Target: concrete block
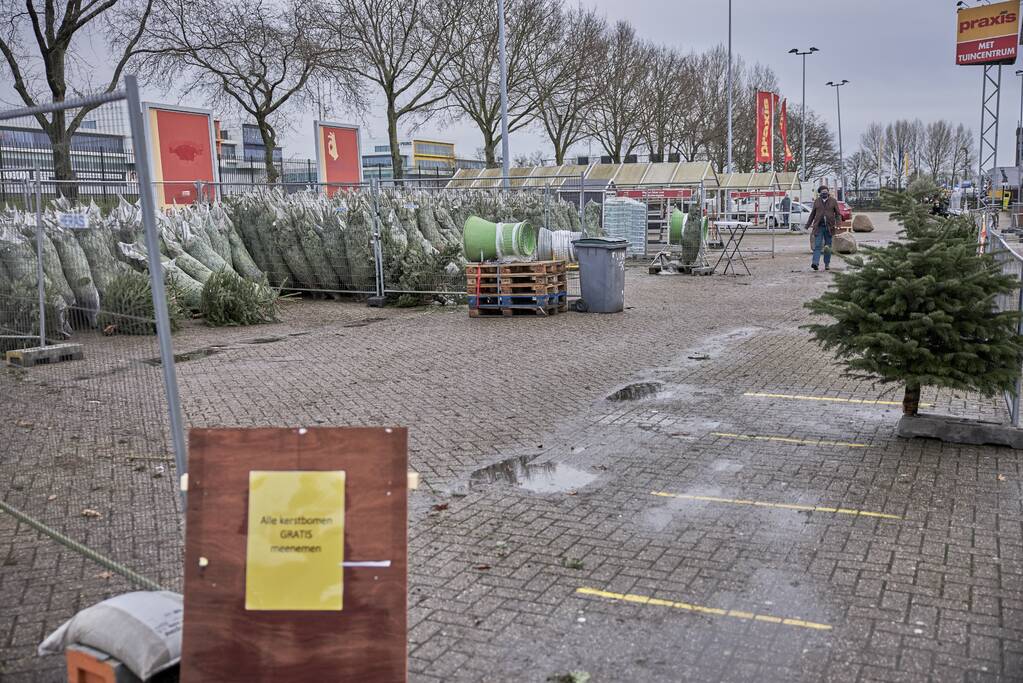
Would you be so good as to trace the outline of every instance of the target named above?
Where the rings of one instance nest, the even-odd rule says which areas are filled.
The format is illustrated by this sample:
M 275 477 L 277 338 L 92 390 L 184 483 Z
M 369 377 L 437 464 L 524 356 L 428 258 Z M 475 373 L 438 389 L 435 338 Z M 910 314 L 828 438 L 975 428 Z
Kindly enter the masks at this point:
M 1023 429 L 997 423 L 987 422 L 937 415 L 920 414 L 916 416 L 902 416 L 895 431 L 899 437 L 906 438 L 920 437 L 938 439 L 944 442 L 977 445 L 995 445 L 1006 446 L 1016 449 L 1023 449 Z
M 84 357 L 83 348 L 80 344 L 66 343 L 8 351 L 6 353 L 6 360 L 9 364 L 27 368 L 37 365 L 54 363 L 73 360 L 79 360 Z

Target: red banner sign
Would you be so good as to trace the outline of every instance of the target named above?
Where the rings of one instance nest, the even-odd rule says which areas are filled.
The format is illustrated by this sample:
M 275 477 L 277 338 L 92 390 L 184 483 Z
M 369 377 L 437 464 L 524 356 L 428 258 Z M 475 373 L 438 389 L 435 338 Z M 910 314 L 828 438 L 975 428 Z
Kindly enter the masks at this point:
M 769 92 L 758 91 L 756 97 L 756 163 L 771 163 L 773 159 L 773 94 Z
M 615 191 L 616 196 L 637 199 L 687 199 L 693 196 L 693 189 L 670 189 L 660 188 L 658 189 L 619 189 Z
M 159 207 L 190 204 L 197 200 L 197 189 L 196 182 L 213 183 L 217 182 L 212 119 L 208 112 L 181 110 L 171 107 L 147 104 L 148 115 L 147 122 L 153 175 Z M 207 184 L 202 192 L 212 199 L 215 195 L 215 187 Z
M 782 140 L 784 152 L 783 160 L 784 166 L 784 170 L 787 170 L 788 164 L 793 160 L 793 156 L 787 140 L 787 100 L 782 100 L 780 110 L 779 125 L 780 135 Z
M 359 130 L 357 126 L 322 122 L 315 122 L 317 145 L 317 155 L 319 167 L 319 182 L 327 184 L 326 193 L 332 197 L 337 191 L 362 183 L 362 169 Z
M 732 199 L 744 199 L 762 197 L 781 197 L 786 195 L 786 191 L 780 191 L 776 190 L 772 191 L 731 191 L 729 194 Z

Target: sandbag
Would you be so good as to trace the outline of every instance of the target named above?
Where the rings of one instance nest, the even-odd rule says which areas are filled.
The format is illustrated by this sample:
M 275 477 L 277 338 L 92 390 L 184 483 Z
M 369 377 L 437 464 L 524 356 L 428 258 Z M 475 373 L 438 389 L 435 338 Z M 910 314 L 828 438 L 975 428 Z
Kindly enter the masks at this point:
M 178 663 L 181 657 L 181 639 L 183 616 L 183 599 L 180 594 L 167 591 L 140 591 L 119 595 L 82 610 L 55 630 L 38 646 L 38 655 L 60 655 L 70 645 L 75 644 L 90 647 L 110 655 L 121 662 L 138 677 L 145 680 Z

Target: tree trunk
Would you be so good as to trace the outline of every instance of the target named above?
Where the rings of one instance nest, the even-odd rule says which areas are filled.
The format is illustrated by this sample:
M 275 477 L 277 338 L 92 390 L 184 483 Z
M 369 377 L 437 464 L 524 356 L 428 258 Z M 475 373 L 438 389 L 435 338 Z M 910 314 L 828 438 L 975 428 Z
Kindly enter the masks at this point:
M 484 143 L 483 147 L 484 151 L 485 161 L 488 168 L 496 168 L 498 165 L 496 159 L 496 154 L 497 140 L 495 135 L 489 130 L 484 130 L 481 126 L 481 132 L 483 136 Z
M 69 142 L 56 142 L 52 143 L 53 166 L 54 179 L 62 182 L 57 183 L 57 193 L 68 198 L 75 199 L 78 195 L 78 189 L 74 174 Z
M 903 414 L 909 416 L 914 416 L 918 414 L 921 386 L 916 382 L 907 382 L 903 402 Z
M 387 104 L 388 139 L 389 143 L 392 166 L 392 177 L 396 180 L 400 180 L 404 178 L 404 171 L 403 162 L 399 147 L 398 132 L 398 117 L 394 102 L 390 99 Z
M 276 148 L 276 137 L 274 129 L 264 120 L 257 119 L 257 123 L 264 146 L 264 162 L 266 169 L 266 178 L 267 184 L 275 184 L 279 178 L 279 174 L 275 165 L 273 154 Z

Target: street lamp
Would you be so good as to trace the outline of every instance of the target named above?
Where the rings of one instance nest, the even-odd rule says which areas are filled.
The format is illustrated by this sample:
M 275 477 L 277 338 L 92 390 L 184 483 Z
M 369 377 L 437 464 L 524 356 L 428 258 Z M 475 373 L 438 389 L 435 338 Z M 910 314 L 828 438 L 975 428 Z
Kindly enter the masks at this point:
M 1015 75 L 1021 76 L 1021 85 L 1020 108 L 1020 127 L 1023 127 L 1023 70 L 1016 70 Z
M 845 194 L 847 189 L 843 156 L 842 141 L 841 118 L 840 91 L 841 87 L 849 83 L 849 81 L 844 79 L 839 82 L 830 81 L 825 85 L 835 88 L 838 114 L 838 126 L 839 156 L 842 192 L 842 199 L 846 200 Z
M 504 0 L 497 0 L 498 18 L 499 63 L 500 77 L 501 129 L 502 133 L 502 187 L 507 190 L 509 186 L 510 164 L 508 118 L 507 85 L 507 72 L 505 38 L 505 5 Z
M 733 132 L 732 128 L 733 124 L 733 97 L 732 74 L 732 0 L 728 1 L 728 40 L 727 95 L 727 165 L 726 172 L 731 173 L 732 169 Z
M 802 51 L 797 48 L 790 49 L 788 54 L 794 54 L 802 57 L 802 102 L 801 125 L 801 148 L 800 171 L 800 180 L 806 182 L 806 158 L 805 154 L 806 146 L 806 114 L 805 103 L 806 61 L 806 56 L 819 51 L 817 47 L 810 47 L 808 50 Z

